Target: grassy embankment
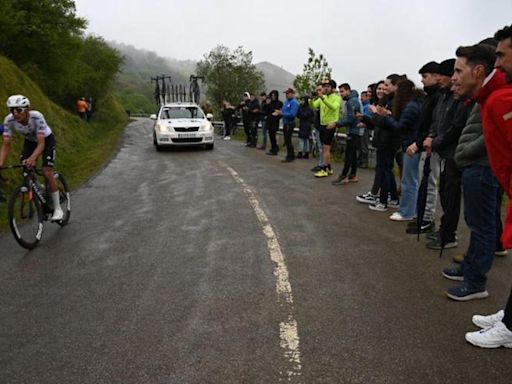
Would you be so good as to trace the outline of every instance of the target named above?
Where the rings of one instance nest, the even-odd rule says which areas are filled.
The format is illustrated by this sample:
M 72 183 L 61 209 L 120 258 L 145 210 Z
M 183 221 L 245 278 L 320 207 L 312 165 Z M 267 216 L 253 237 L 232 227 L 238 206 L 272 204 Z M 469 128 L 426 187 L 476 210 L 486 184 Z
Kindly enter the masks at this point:
M 71 188 L 78 186 L 89 178 L 111 155 L 115 149 L 120 135 L 128 120 L 126 113 L 115 97 L 109 95 L 97 103 L 96 110 L 90 123 L 83 122 L 76 115 L 65 110 L 47 98 L 40 88 L 14 64 L 4 57 L 0 55 L 0 107 L 1 123 L 8 112 L 4 102 L 10 94 L 23 94 L 30 99 L 32 108 L 43 113 L 56 138 L 57 144 L 57 155 L 56 168 L 65 175 Z M 13 143 L 7 163 L 14 164 L 18 161 L 23 139 L 17 135 Z M 9 184 L 3 188 L 8 193 L 13 185 L 19 183 L 20 177 L 16 172 L 5 172 L 1 174 L 9 179 Z M 0 203 L 0 231 L 7 227 L 6 203 Z

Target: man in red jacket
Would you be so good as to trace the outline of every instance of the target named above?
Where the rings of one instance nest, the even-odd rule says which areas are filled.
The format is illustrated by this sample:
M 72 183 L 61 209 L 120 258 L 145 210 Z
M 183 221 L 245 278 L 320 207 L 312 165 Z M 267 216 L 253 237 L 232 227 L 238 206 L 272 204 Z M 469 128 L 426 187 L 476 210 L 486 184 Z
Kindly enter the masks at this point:
M 512 198 L 512 85 L 505 80 L 512 80 L 512 26 L 504 28 L 496 33 L 495 38 L 498 42 L 495 65 L 496 69 L 485 80 L 482 86 L 476 93 L 474 98 L 481 106 L 484 135 L 489 159 L 493 172 L 509 197 Z M 495 348 L 503 346 L 512 349 L 512 291 L 505 310 L 489 316 L 473 316 L 473 323 L 483 329 L 477 332 L 470 332 L 466 334 L 466 340 L 473 345 L 485 348 Z M 502 238 L 504 248 L 508 249 L 512 248 L 512 205 L 509 205 L 505 222 Z

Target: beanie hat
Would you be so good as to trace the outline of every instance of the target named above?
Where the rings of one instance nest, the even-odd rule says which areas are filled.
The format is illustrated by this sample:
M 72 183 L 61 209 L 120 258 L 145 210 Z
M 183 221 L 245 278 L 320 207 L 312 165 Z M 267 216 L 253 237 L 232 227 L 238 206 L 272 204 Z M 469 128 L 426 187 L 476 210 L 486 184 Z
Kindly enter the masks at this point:
M 248 92 L 244 92 L 244 96 L 247 96 L 245 97 L 250 98 L 250 93 Z
M 451 77 L 453 76 L 454 72 L 455 59 L 448 59 L 443 61 L 442 61 L 439 66 L 439 70 L 438 72 L 439 74 L 444 76 Z
M 419 73 L 420 74 L 431 73 L 435 74 L 439 73 L 439 67 L 440 67 L 439 63 L 435 62 L 436 61 L 431 61 L 420 68 Z

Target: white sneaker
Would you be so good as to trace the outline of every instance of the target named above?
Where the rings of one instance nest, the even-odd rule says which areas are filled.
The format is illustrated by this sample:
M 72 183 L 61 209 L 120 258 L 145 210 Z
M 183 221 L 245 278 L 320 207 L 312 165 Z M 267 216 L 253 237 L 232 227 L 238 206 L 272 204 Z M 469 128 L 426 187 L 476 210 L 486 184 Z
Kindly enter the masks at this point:
M 379 202 L 372 204 L 368 206 L 370 210 L 379 212 L 383 212 L 387 211 L 387 207 L 383 204 Z
M 486 316 L 478 315 L 474 315 L 472 318 L 472 322 L 478 327 L 483 329 L 486 328 L 490 327 L 503 320 L 504 316 L 504 312 L 505 311 L 501 310 L 496 313 L 491 315 Z
M 226 136 L 222 139 L 226 141 L 231 140 L 231 137 L 230 136 Z
M 497 348 L 501 347 L 512 348 L 512 331 L 507 328 L 503 322 L 499 321 L 492 326 L 479 331 L 466 333 L 465 337 L 466 341 L 470 343 L 475 346 L 483 348 Z
M 403 216 L 398 212 L 394 212 L 389 218 L 390 220 L 400 222 L 406 221 L 410 221 L 414 219 L 412 218 L 413 217 L 409 218 Z
M 57 207 L 54 211 L 52 216 L 51 221 L 59 221 L 63 219 L 64 215 L 64 213 L 61 207 Z

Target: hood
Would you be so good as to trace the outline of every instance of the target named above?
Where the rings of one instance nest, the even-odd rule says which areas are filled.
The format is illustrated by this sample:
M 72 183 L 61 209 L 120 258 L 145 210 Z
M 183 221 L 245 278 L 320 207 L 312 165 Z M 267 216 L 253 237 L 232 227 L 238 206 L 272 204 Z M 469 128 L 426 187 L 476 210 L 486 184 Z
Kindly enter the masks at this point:
M 269 97 L 273 97 L 271 96 L 274 95 L 276 96 L 276 100 L 279 100 L 279 92 L 277 90 L 273 90 L 269 93 Z
M 307 96 L 304 96 L 300 99 L 304 101 L 304 105 L 307 106 L 309 106 L 309 103 L 310 97 L 306 95 Z
M 351 92 L 347 98 L 344 99 L 347 100 L 354 98 L 359 99 L 359 95 L 357 91 L 355 90 L 351 90 Z

